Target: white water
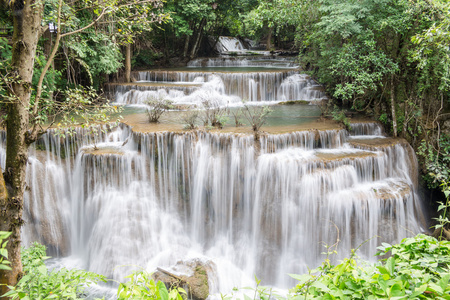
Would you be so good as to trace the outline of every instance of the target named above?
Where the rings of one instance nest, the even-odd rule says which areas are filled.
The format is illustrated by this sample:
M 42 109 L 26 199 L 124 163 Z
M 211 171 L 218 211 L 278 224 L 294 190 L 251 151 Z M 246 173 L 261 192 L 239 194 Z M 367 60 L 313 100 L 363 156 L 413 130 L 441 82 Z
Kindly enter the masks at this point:
M 270 57 L 262 56 L 264 57 L 257 56 L 255 57 L 224 57 L 202 58 L 195 59 L 188 62 L 188 67 L 196 68 L 203 67 L 248 67 L 287 68 L 298 68 L 298 64 L 295 64 L 294 59 L 290 57 L 276 57 L 276 58 L 269 56 Z
M 172 101 L 176 104 L 183 105 L 200 106 L 206 100 L 213 100 L 222 106 L 242 106 L 244 102 L 258 103 L 303 100 L 313 103 L 327 98 L 323 88 L 308 76 L 304 74 L 299 74 L 299 66 L 294 61 L 294 57 L 278 57 L 267 55 L 259 55 L 255 56 L 245 56 L 202 58 L 193 60 L 188 63 L 188 67 L 179 69 L 154 70 L 134 72 L 133 77 L 137 81 L 133 84 L 116 84 L 108 86 L 108 94 L 116 104 L 143 105 L 148 100 L 154 98 L 164 98 Z M 221 43 L 216 44 L 223 48 L 243 51 L 243 46 L 238 39 L 222 37 Z
M 333 245 L 339 236 L 338 254 L 332 259 L 337 260 L 349 255 L 350 250 L 369 240 L 359 251 L 361 256 L 372 260 L 377 245 L 383 242 L 397 242 L 402 238 L 422 231 L 420 200 L 417 194 L 417 163 L 412 149 L 402 141 L 395 145 L 365 147 L 363 143 L 346 143 L 356 140 L 380 140 L 385 136 L 377 123 L 356 123 L 350 132 L 340 130 L 295 132 L 277 135 L 262 135 L 260 145 L 255 145 L 252 136 L 198 132 L 174 133 L 135 133 L 125 125 L 93 137 L 80 128 L 74 136 L 58 137 L 51 131 L 37 143 L 37 150 L 31 150 L 27 172 L 27 189 L 25 200 L 23 238 L 25 246 L 36 240 L 47 245 L 56 265 L 84 268 L 120 281 L 137 265 L 153 271 L 156 267 L 168 268 L 178 262 L 199 259 L 212 265 L 209 275 L 210 292 L 229 294 L 234 287 L 251 286 L 255 275 L 267 284 L 283 288 L 292 287 L 295 283 L 286 273 L 304 273 L 320 264 L 324 258 L 324 244 Z M 168 97 L 177 103 L 198 104 L 208 98 L 225 105 L 240 105 L 243 98 L 253 101 L 304 100 L 324 97 L 313 80 L 289 68 L 272 72 L 200 71 L 156 71 L 140 73 L 141 80 L 156 82 L 153 87 L 117 86 L 117 103 L 140 104 L 149 96 Z M 0 161 L 4 166 L 4 131 L 0 137 Z M 220 63 L 226 66 L 229 60 Z
M 223 36 L 220 36 L 219 39 L 218 43 L 216 45 L 216 49 L 217 49 L 219 53 L 230 52 L 238 52 L 246 49 L 240 40 L 236 38 Z
M 156 98 L 164 98 L 172 101 L 177 104 L 201 105 L 202 101 L 213 99 L 217 101 L 223 106 L 232 105 L 230 106 L 241 105 L 243 100 L 253 102 L 299 100 L 314 101 L 324 99 L 325 95 L 321 87 L 307 76 L 298 74 L 297 71 L 287 69 L 282 71 L 254 72 L 212 72 L 205 71 L 201 72 L 195 71 L 147 71 L 139 72 L 139 83 L 149 82 L 154 83 L 171 83 L 171 86 L 144 86 L 124 85 L 114 86 L 115 100 L 117 104 L 144 104 L 147 99 Z M 194 84 L 201 86 L 192 86 Z
M 80 129 L 75 138 L 59 139 L 51 133 L 44 135 L 40 142 L 48 151 L 33 151 L 27 171 L 30 189 L 27 193 L 24 234 L 25 244 L 38 240 L 48 245 L 54 256 L 70 256 L 58 262 L 64 265 L 80 267 L 120 280 L 131 271 L 133 264 L 153 270 L 157 267 L 170 267 L 179 261 L 196 258 L 215 263 L 210 275 L 210 293 L 230 293 L 233 287 L 250 285 L 255 274 L 266 284 L 289 288 L 296 283 L 285 274 L 306 272 L 322 262 L 323 243 L 332 245 L 339 235 L 338 259 L 349 255 L 351 249 L 370 239 L 360 250 L 360 255 L 372 260 L 376 248 L 382 241 L 393 242 L 422 230 L 420 222 L 420 200 L 416 194 L 417 164 L 409 146 L 399 144 L 374 151 L 353 148 L 346 142 L 349 134 L 344 130 L 294 132 L 289 134 L 262 136 L 260 155 L 256 154 L 252 137 L 229 134 L 213 134 L 198 132 L 181 134 L 167 133 L 138 134 L 123 126 L 110 134 L 97 136 L 97 151 L 93 149 L 93 140 Z M 361 134 L 369 125 L 355 125 L 354 133 Z M 379 134 L 379 126 L 371 125 L 370 134 Z M 63 160 L 58 154 L 62 148 L 67 157 Z

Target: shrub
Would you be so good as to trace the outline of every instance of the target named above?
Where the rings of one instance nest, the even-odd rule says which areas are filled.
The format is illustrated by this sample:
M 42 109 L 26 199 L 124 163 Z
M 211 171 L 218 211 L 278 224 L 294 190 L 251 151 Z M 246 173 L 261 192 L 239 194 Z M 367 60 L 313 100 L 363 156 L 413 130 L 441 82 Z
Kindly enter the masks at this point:
M 373 264 L 356 259 L 355 252 L 341 263 L 334 266 L 327 260 L 318 268 L 305 275 L 290 275 L 299 281 L 297 285 L 291 292 L 290 297 L 310 299 L 423 299 L 427 298 L 438 299 L 449 299 L 450 287 L 449 283 L 450 277 L 449 271 L 450 263 L 450 243 L 446 241 L 439 241 L 432 237 L 421 234 L 415 237 L 403 239 L 400 244 L 392 245 L 384 243 L 379 249 L 378 255 L 385 255 L 390 254 L 389 258 L 384 259 L 379 263 Z
M 182 123 L 184 124 L 183 127 L 184 129 L 189 130 L 193 130 L 197 128 L 196 122 L 197 122 L 199 116 L 199 112 L 196 110 L 190 110 L 192 111 L 187 111 L 182 113 L 180 118 Z
M 345 114 L 345 112 L 344 110 L 340 110 L 336 105 L 331 113 L 333 120 L 343 125 L 348 130 L 352 129 L 351 128 L 350 123 L 348 119 Z
M 148 99 L 144 102 L 144 103 L 150 107 L 147 109 L 148 119 L 149 117 L 149 122 L 154 123 L 158 122 L 163 113 L 167 111 L 168 110 L 173 108 L 173 101 L 160 97 L 156 98 L 157 97 L 152 97 Z
M 244 105 L 244 108 L 242 109 L 242 113 L 244 117 L 249 123 L 252 128 L 254 135 L 255 141 L 259 141 L 259 134 L 260 128 L 264 125 L 266 121 L 268 116 L 273 110 L 267 106 L 254 106 Z
M 172 289 L 168 291 L 164 283 L 160 281 L 156 283 L 151 277 L 151 274 L 145 271 L 138 271 L 126 277 L 130 279 L 127 283 L 121 283 L 119 286 L 117 295 L 119 300 L 130 299 L 153 300 L 184 300 L 180 293 L 186 295 L 186 291 L 181 288 Z
M 104 276 L 83 270 L 73 269 L 69 270 L 64 268 L 60 270 L 49 271 L 43 262 L 50 257 L 46 257 L 46 247 L 35 242 L 31 247 L 22 251 L 22 259 L 24 275 L 15 287 L 9 286 L 10 291 L 2 296 L 13 299 L 79 299 L 83 294 L 85 288 L 93 284 L 101 282 L 107 282 Z
M 227 116 L 226 115 L 226 108 L 220 107 L 220 105 L 216 102 L 212 100 L 206 99 L 202 101 L 202 105 L 204 109 L 203 113 L 201 116 L 201 118 L 205 127 L 209 126 L 216 127 L 220 129 L 222 129 L 225 124 L 228 120 Z

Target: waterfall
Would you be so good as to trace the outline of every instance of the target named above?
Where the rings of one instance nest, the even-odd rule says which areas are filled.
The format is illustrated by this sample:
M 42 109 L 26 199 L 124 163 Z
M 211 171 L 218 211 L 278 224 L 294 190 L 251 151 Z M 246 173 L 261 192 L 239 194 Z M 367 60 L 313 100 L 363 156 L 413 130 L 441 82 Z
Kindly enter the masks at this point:
M 216 50 L 220 53 L 224 54 L 232 52 L 242 52 L 246 50 L 246 49 L 240 40 L 234 37 L 220 36 L 216 44 Z
M 354 125 L 352 132 L 357 135 L 366 134 L 366 138 L 352 138 L 346 130 L 314 130 L 275 135 L 262 135 L 258 152 L 252 136 L 201 132 L 171 133 L 138 133 L 125 126 L 101 131 L 92 137 L 81 129 L 74 135 L 62 138 L 51 131 L 43 136 L 31 152 L 27 172 L 27 183 L 30 188 L 26 195 L 24 241 L 28 243 L 36 239 L 49 246 L 54 256 L 76 256 L 79 266 L 121 281 L 137 265 L 153 270 L 158 266 L 169 267 L 180 261 L 195 258 L 214 262 L 210 285 L 210 293 L 230 292 L 233 287 L 249 284 L 255 274 L 265 283 L 283 288 L 295 284 L 286 273 L 304 273 L 322 263 L 323 244 L 333 245 L 339 237 L 336 260 L 348 256 L 351 250 L 368 241 L 359 250 L 359 256 L 372 260 L 377 246 L 382 242 L 397 242 L 415 232 L 422 231 L 420 200 L 417 194 L 417 160 L 407 143 L 378 136 L 379 125 Z
M 323 262 L 324 245 L 336 245 L 337 254 L 329 258 L 334 262 L 348 256 L 353 248 L 359 248 L 358 255 L 373 262 L 376 248 L 382 242 L 395 243 L 406 237 L 424 230 L 424 217 L 418 190 L 418 164 L 413 150 L 405 140 L 386 137 L 380 123 L 364 121 L 353 122 L 349 131 L 342 129 L 314 129 L 277 134 L 262 133 L 258 141 L 248 134 L 207 132 L 203 131 L 153 132 L 162 126 L 146 127 L 137 119 L 134 129 L 127 125 L 97 127 L 93 130 L 80 128 L 64 131 L 50 130 L 30 147 L 26 178 L 23 237 L 24 246 L 36 241 L 47 245 L 56 265 L 81 268 L 100 273 L 120 282 L 135 269 L 142 268 L 152 271 L 159 267 L 167 268 L 186 265 L 199 260 L 208 264 L 208 279 L 210 294 L 229 294 L 236 287 L 253 285 L 255 275 L 262 280 L 262 284 L 283 288 L 290 288 L 296 283 L 287 273 L 304 273 Z M 201 106 L 206 99 L 220 106 L 242 106 L 244 100 L 254 104 L 298 100 L 316 103 L 326 98 L 324 89 L 306 74 L 301 74 L 293 58 L 248 55 L 197 59 L 190 62 L 186 68 L 133 72 L 136 82 L 109 84 L 106 90 L 118 105 L 144 105 L 149 98 L 169 99 L 181 107 Z M 301 116 L 315 117 L 321 112 L 315 105 L 276 105 L 271 127 L 272 132 L 285 132 L 301 124 Z M 247 52 L 240 40 L 222 37 L 218 46 L 224 54 L 230 51 Z M 4 169 L 6 132 L 0 133 L 0 164 Z M 311 124 L 309 128 L 335 128 Z
M 258 102 L 270 101 L 274 103 L 282 101 L 296 101 L 301 100 L 313 103 L 327 98 L 324 89 L 308 76 L 304 74 L 299 74 L 299 67 L 292 57 L 258 56 L 238 56 L 234 57 L 222 57 L 194 59 L 188 63 L 188 67 L 174 69 L 137 71 L 132 73 L 136 81 L 132 83 L 118 84 L 107 84 L 107 93 L 109 98 L 114 99 L 116 104 L 142 105 L 150 98 L 164 98 L 172 101 L 176 104 L 185 105 L 201 106 L 202 101 L 206 99 L 214 99 L 222 106 L 241 106 L 243 101 Z
M 149 97 L 161 97 L 172 100 L 175 104 L 190 104 L 199 105 L 205 99 L 218 99 L 223 106 L 230 104 L 242 104 L 242 100 L 253 101 L 277 101 L 300 100 L 313 101 L 325 98 L 325 94 L 321 87 L 314 82 L 309 76 L 297 74 L 297 71 L 291 69 L 262 72 L 220 72 L 212 71 L 208 72 L 186 71 L 142 71 L 137 74 L 142 82 L 136 84 L 118 85 L 109 85 L 109 94 L 115 94 L 115 101 L 119 104 L 144 104 Z

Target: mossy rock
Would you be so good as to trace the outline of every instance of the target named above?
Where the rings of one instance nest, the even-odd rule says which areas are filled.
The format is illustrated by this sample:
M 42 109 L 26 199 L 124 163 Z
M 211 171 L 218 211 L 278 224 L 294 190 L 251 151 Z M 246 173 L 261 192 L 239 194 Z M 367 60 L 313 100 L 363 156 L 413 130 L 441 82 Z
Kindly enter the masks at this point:
M 281 105 L 286 105 L 303 104 L 310 104 L 310 101 L 304 100 L 288 100 L 290 101 L 285 101 L 278 103 Z
M 215 268 L 215 264 L 210 261 L 205 262 L 195 259 L 188 261 L 180 261 L 174 266 L 164 269 L 160 268 L 151 276 L 157 281 L 162 281 L 168 289 L 173 288 L 182 287 L 188 294 L 188 299 L 201 300 L 205 300 L 209 295 L 209 290 L 208 273 L 212 273 Z

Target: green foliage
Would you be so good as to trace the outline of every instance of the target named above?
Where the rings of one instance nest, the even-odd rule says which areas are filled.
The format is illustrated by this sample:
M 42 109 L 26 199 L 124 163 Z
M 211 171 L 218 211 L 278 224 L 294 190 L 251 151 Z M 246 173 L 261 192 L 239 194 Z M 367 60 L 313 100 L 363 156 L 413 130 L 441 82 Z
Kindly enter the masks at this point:
M 156 52 L 154 50 L 150 49 L 145 49 L 138 51 L 138 53 L 133 56 L 132 63 L 132 67 L 151 67 L 154 65 L 154 61 L 162 58 L 162 53 Z
M 160 281 L 156 283 L 151 277 L 151 274 L 143 270 L 141 271 L 137 271 L 126 277 L 129 278 L 129 281 L 125 283 L 121 283 L 119 286 L 117 296 L 118 296 L 118 300 L 129 299 L 156 300 L 183 300 L 182 295 L 187 295 L 185 290 L 181 288 L 172 289 L 168 291 L 164 283 Z
M 44 263 L 47 258 L 46 253 L 46 247 L 35 242 L 30 248 L 22 250 L 22 259 L 24 275 L 15 287 L 8 286 L 11 290 L 4 295 L 13 299 L 80 299 L 84 298 L 83 292 L 86 287 L 101 282 L 107 282 L 104 276 L 89 272 L 75 269 L 69 270 L 65 269 L 49 271 Z
M 118 43 L 113 41 L 110 35 L 102 32 L 89 31 L 78 35 L 70 36 L 65 40 L 64 44 L 68 50 L 67 54 L 68 58 L 66 67 L 66 71 L 70 73 L 72 68 L 77 65 L 81 67 L 78 76 L 85 74 L 89 80 L 87 83 L 97 88 L 102 84 L 101 74 L 111 74 L 116 72 L 124 65 L 122 64 L 123 58 Z
M 0 231 L 0 270 L 11 270 L 10 266 L 10 262 L 6 259 L 8 259 L 8 253 L 6 247 L 8 241 L 5 240 L 12 234 L 9 232 Z
M 244 20 L 246 32 L 245 33 L 256 38 L 259 38 L 266 33 L 264 29 L 265 26 L 275 28 L 275 35 L 277 35 L 279 40 L 288 40 L 292 41 L 294 38 L 292 28 L 298 26 L 305 14 L 305 1 L 283 0 L 274 0 L 270 1 L 258 1 L 259 5 L 254 5 L 254 9 L 247 13 Z
M 424 161 L 425 166 L 428 173 L 424 178 L 430 188 L 438 188 L 442 184 L 450 182 L 450 137 L 446 135 L 442 135 L 438 140 L 438 143 L 436 147 L 433 144 L 423 140 L 419 148 L 417 153 L 421 156 Z
M 107 128 L 97 125 L 100 123 L 104 124 L 108 123 L 110 128 L 112 126 L 117 126 L 122 116 L 117 114 L 121 112 L 122 107 L 113 106 L 109 104 L 107 100 L 101 98 L 92 87 L 84 88 L 79 86 L 73 89 L 67 89 L 65 93 L 66 97 L 65 102 L 61 103 L 57 106 L 58 110 L 54 117 L 53 123 L 59 118 L 56 129 L 56 134 L 64 138 L 67 135 L 71 135 L 75 134 L 74 127 L 80 126 L 87 129 L 87 133 L 93 137 L 94 149 L 96 149 L 96 137 L 102 133 L 106 133 Z
M 199 117 L 200 114 L 198 110 L 189 110 L 182 113 L 180 119 L 183 125 L 183 129 L 188 130 L 193 130 L 197 128 L 197 121 Z
M 218 128 L 222 129 L 225 124 L 228 120 L 228 118 L 226 115 L 227 110 L 219 105 L 216 101 L 208 99 L 204 99 L 202 102 L 203 113 L 199 116 L 202 120 L 205 127 L 209 126 Z
M 350 130 L 351 126 L 349 120 L 346 116 L 345 114 L 345 110 L 342 110 L 335 106 L 331 113 L 333 120 L 343 125 L 346 129 Z
M 379 249 L 379 255 L 391 254 L 389 258 L 383 259 L 381 263 L 375 264 L 359 261 L 353 255 L 338 265 L 334 266 L 326 262 L 320 267 L 304 275 L 290 275 L 299 281 L 296 287 L 291 290 L 290 299 L 423 299 L 427 298 L 436 299 L 450 299 L 450 276 L 449 272 L 450 262 L 450 243 L 445 241 L 440 242 L 430 236 L 419 235 L 415 237 L 403 239 L 401 243 L 396 245 L 383 244 Z
M 8 43 L 8 41 L 6 38 L 0 37 L 0 97 L 4 97 L 4 101 L 8 99 L 7 94 L 7 90 L 9 85 L 10 85 L 14 78 L 11 78 L 10 72 L 11 56 L 11 47 Z M 3 100 L 1 105 L 4 105 Z
M 384 123 L 389 127 L 396 120 L 398 134 L 417 140 L 419 129 L 432 120 L 436 120 L 441 103 L 445 104 L 450 98 L 449 88 L 450 68 L 449 31 L 450 25 L 449 2 L 438 0 L 425 1 L 421 0 L 408 1 L 380 0 L 323 0 L 314 2 L 308 1 L 275 0 L 262 2 L 255 11 L 257 23 L 261 26 L 265 24 L 263 20 L 268 24 L 280 17 L 296 27 L 296 39 L 300 48 L 300 59 L 303 69 L 311 73 L 326 87 L 328 94 L 355 110 L 362 111 L 370 110 L 382 115 Z M 393 98 L 394 104 L 390 106 Z M 278 8 L 271 12 L 274 7 Z

